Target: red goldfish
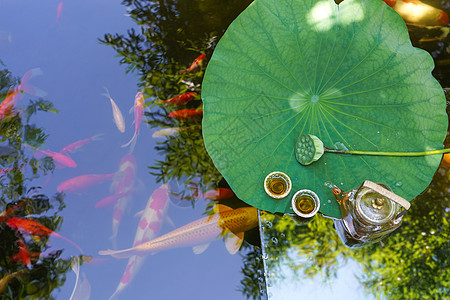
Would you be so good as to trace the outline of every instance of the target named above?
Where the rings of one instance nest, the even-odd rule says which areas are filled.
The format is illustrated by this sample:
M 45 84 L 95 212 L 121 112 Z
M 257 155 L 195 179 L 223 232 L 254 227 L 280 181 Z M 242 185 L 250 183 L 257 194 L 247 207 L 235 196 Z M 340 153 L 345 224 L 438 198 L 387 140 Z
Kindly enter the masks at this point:
M 127 191 L 125 192 L 111 195 L 103 198 L 95 204 L 95 208 L 103 207 L 111 205 L 117 202 L 119 199 L 129 195 L 131 192 L 132 191 Z
M 446 26 L 449 22 L 449 18 L 447 14 L 443 11 L 422 2 L 418 0 L 381 0 L 391 7 L 404 19 L 405 23 L 426 26 Z
M 75 168 L 77 165 L 70 156 L 58 152 L 54 152 L 49 150 L 41 150 L 26 144 L 23 145 L 31 148 L 36 151 L 52 158 L 56 164 L 56 168 L 61 168 L 68 167 Z
M 173 105 L 179 105 L 184 104 L 188 102 L 194 98 L 197 94 L 196 92 L 187 92 L 180 95 L 174 97 L 168 100 L 163 101 L 161 102 Z
M 78 250 L 82 251 L 80 247 L 72 241 L 51 230 L 45 226 L 35 221 L 28 219 L 12 217 L 6 220 L 6 222 L 11 229 L 18 231 L 22 233 L 31 235 L 40 236 L 51 236 L 60 238 L 70 243 L 75 246 Z
M 169 204 L 169 190 L 167 184 L 164 184 L 154 191 L 150 197 L 144 210 L 138 225 L 133 245 L 134 246 L 147 242 L 154 238 L 158 235 Z M 145 259 L 145 257 L 136 255 L 131 257 L 130 257 L 124 273 L 121 280 L 114 293 L 109 299 L 115 299 L 118 295 L 131 281 L 137 273 Z
M 12 213 L 25 203 L 26 199 L 24 199 L 18 203 L 8 208 L 7 210 L 0 213 L 0 222 L 2 222 L 8 218 Z
M 130 148 L 130 152 L 132 152 L 134 148 L 136 143 L 140 125 L 143 117 L 144 111 L 144 103 L 145 105 L 144 98 L 142 92 L 138 92 L 135 97 L 134 107 L 135 127 L 135 131 L 133 136 L 129 142 L 123 145 L 122 146 L 122 147 L 126 147 L 131 144 Z
M 17 262 L 22 261 L 26 266 L 30 266 L 31 264 L 31 256 L 28 249 L 25 244 L 22 238 L 19 237 L 17 241 L 17 243 L 19 247 L 19 253 L 16 254 L 11 257 L 11 261 L 13 261 Z
M 196 70 L 198 67 L 202 65 L 203 61 L 204 60 L 206 56 L 205 54 L 202 54 L 196 58 L 189 68 L 184 71 L 183 74 L 188 72 L 192 72 Z
M 6 116 L 9 115 L 17 102 L 19 100 L 23 97 L 22 93 L 27 93 L 31 95 L 43 97 L 46 93 L 28 84 L 28 80 L 35 76 L 43 74 L 39 67 L 31 70 L 24 74 L 18 87 L 17 87 L 11 91 L 9 91 L 6 97 L 0 105 L 0 119 L 2 119 Z
M 178 119 L 182 119 L 191 118 L 195 116 L 202 115 L 203 115 L 203 110 L 189 109 L 182 109 L 184 110 L 179 110 L 171 112 L 168 117 L 172 117 Z
M 68 193 L 72 193 L 79 192 L 87 188 L 113 178 L 115 174 L 90 174 L 86 175 L 81 175 L 67 180 L 58 185 L 57 190 L 60 192 Z
M 79 149 L 86 144 L 90 142 L 100 140 L 102 135 L 103 134 L 98 134 L 89 138 L 77 141 L 66 146 L 59 151 L 59 153 L 63 154 L 69 152 L 73 152 Z
M 234 194 L 234 193 L 231 189 L 225 188 L 215 188 L 217 189 L 213 189 L 206 192 L 201 196 L 201 198 L 211 200 L 221 200 L 230 198 L 235 195 Z
M 60 22 L 60 20 L 63 8 L 63 2 L 59 2 L 58 6 L 57 7 L 56 22 L 58 25 Z
M 236 209 L 232 209 L 226 206 L 218 204 L 214 215 L 208 216 L 190 223 L 164 235 L 145 243 L 140 244 L 132 248 L 121 250 L 111 250 L 99 251 L 99 255 L 111 255 L 117 258 L 126 258 L 135 255 L 150 253 L 153 254 L 163 250 L 192 246 L 195 254 L 200 254 L 207 248 L 210 242 L 221 236 L 225 236 L 226 249 L 232 254 L 236 253 L 239 249 L 243 241 L 244 232 L 250 230 L 258 225 L 258 220 L 257 209 L 253 207 L 243 207 Z

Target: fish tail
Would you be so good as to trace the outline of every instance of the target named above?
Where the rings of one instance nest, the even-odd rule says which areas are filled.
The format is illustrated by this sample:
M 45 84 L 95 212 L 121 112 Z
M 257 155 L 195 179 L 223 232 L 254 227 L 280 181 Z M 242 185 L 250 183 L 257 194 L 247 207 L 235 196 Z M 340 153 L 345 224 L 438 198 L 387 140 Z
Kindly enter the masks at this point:
M 101 255 L 110 255 L 116 258 L 128 258 L 134 255 L 138 254 L 138 250 L 137 252 L 134 248 L 128 248 L 130 249 L 118 250 L 112 250 L 110 249 L 106 250 L 102 250 L 98 252 Z
M 104 96 L 107 98 L 110 99 L 112 98 L 109 91 L 106 87 L 102 87 L 105 89 L 105 93 L 100 94 Z
M 103 135 L 105 134 L 101 133 L 99 134 L 97 134 L 91 137 L 92 140 L 95 141 L 101 140 L 103 139 Z
M 81 247 L 76 244 L 76 243 L 69 239 L 55 232 L 51 233 L 53 234 L 50 234 L 54 236 L 62 239 L 73 245 L 75 247 L 82 253 L 83 253 L 83 251 Z
M 135 131 L 134 135 L 133 136 L 129 142 L 125 144 L 124 143 L 121 147 L 123 148 L 129 146 L 130 146 L 130 150 L 129 151 L 130 153 L 133 152 L 134 148 L 136 144 L 137 140 L 138 131 Z

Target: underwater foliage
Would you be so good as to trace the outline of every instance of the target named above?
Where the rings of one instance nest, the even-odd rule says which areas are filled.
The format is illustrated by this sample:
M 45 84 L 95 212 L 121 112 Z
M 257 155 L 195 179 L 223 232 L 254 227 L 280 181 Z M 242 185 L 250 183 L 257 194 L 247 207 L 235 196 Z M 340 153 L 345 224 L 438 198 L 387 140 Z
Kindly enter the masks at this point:
M 62 250 L 52 249 L 47 245 L 48 235 L 28 235 L 18 230 L 14 230 L 9 226 L 13 218 L 26 220 L 32 216 L 34 221 L 53 231 L 59 230 L 63 219 L 58 215 L 64 207 L 63 195 L 59 194 L 49 197 L 41 192 L 41 188 L 33 183 L 35 179 L 51 173 L 55 167 L 52 159 L 48 157 L 37 159 L 25 153 L 23 143 L 41 147 L 47 138 L 44 129 L 30 122 L 31 118 L 37 111 L 56 112 L 51 102 L 43 99 L 30 100 L 30 104 L 24 107 L 16 107 L 14 111 L 0 121 L 0 152 L 0 182 L 1 186 L 0 205 L 1 209 L 0 220 L 0 293 L 2 299 L 53 299 L 52 292 L 64 284 L 66 272 L 70 270 L 70 259 L 61 258 Z M 7 91 L 15 87 L 20 82 L 5 68 L 0 71 L 0 89 L 2 96 L 1 101 L 5 98 Z

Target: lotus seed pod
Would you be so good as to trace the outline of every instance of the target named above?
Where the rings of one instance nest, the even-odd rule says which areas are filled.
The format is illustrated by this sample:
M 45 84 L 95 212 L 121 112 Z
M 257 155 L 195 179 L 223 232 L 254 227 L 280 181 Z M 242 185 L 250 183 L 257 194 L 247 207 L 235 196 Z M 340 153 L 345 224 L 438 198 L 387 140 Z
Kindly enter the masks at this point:
M 313 135 L 309 134 L 302 134 L 297 140 L 295 144 L 295 155 L 298 162 L 303 165 L 308 165 L 317 160 L 323 155 L 324 151 L 324 147 L 322 141 L 317 137 Z

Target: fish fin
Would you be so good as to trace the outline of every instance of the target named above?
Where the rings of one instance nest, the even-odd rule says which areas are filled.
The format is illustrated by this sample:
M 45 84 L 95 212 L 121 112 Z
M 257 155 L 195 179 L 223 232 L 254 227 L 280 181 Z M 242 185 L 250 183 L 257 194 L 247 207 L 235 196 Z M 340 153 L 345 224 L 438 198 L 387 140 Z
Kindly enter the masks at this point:
M 168 216 L 165 217 L 165 218 L 168 223 L 173 227 L 175 228 L 176 227 L 175 224 L 172 219 Z
M 218 212 L 223 212 L 233 210 L 233 209 L 225 205 L 221 204 L 218 204 L 215 206 L 215 210 Z
M 141 217 L 143 214 L 145 209 L 139 211 L 133 216 L 136 217 Z
M 91 137 L 92 141 L 96 141 L 101 140 L 103 139 L 104 133 L 101 133 L 97 134 Z
M 110 255 L 116 258 L 128 258 L 132 256 L 137 254 L 134 248 L 128 248 L 130 249 L 118 250 L 112 250 L 110 249 L 106 250 L 102 250 L 98 252 L 98 254 L 103 255 Z
M 130 141 L 125 144 L 124 144 L 121 146 L 122 148 L 126 147 L 130 145 L 130 154 L 133 151 L 137 140 L 137 136 L 138 132 L 136 131 L 135 131 L 133 136 Z
M 207 243 L 205 244 L 197 245 L 192 248 L 195 255 L 196 254 L 200 254 L 204 252 L 208 247 L 210 244 L 211 243 Z
M 236 235 L 229 231 L 227 231 L 225 237 L 225 245 L 229 253 L 233 255 L 234 254 L 239 250 L 243 242 L 244 233 L 242 232 L 241 232 Z
M 74 295 L 78 287 L 79 279 L 80 264 L 80 260 L 78 256 L 76 257 L 72 257 L 71 266 L 72 271 L 75 273 L 76 277 L 75 284 L 73 289 L 69 300 L 73 300 L 74 299 Z

